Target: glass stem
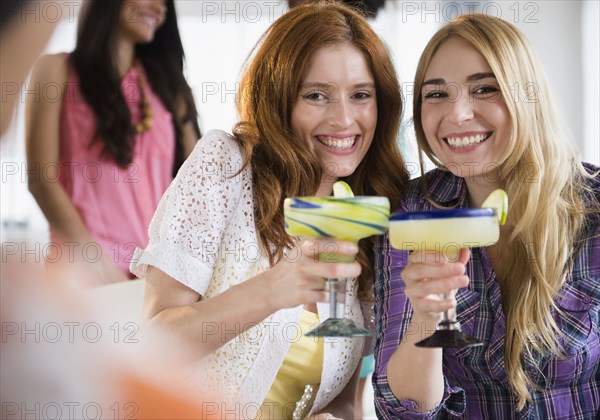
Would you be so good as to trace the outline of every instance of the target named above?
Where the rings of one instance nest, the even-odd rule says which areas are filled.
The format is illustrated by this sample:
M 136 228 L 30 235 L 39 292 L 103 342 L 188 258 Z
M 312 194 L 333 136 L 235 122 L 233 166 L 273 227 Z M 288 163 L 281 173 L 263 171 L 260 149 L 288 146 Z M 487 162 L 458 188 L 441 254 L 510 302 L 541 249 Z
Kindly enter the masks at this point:
M 337 315 L 337 292 L 335 283 L 337 282 L 337 279 L 327 279 L 328 288 L 330 293 L 330 297 L 329 301 L 330 305 L 330 318 L 338 318 Z
M 450 312 L 449 310 L 445 310 L 442 314 L 442 318 L 440 322 L 445 323 L 446 323 L 449 321 L 451 321 L 450 316 Z M 448 298 L 448 294 L 444 294 L 446 293 L 440 295 L 442 299 L 446 299 Z

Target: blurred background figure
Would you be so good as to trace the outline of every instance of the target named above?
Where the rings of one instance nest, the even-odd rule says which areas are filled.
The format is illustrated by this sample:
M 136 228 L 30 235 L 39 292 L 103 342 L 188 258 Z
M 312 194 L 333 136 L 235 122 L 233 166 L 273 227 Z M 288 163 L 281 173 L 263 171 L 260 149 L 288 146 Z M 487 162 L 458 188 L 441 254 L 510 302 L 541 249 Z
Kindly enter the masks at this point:
M 35 15 L 21 12 L 26 4 L 36 4 L 40 1 L 14 0 L 3 0 L 0 4 L 0 79 L 3 86 L 21 86 L 34 62 L 43 50 L 57 25 L 59 20 L 37 19 Z M 19 94 L 5 95 L 0 103 L 0 137 L 4 134 L 11 121 Z M 56 5 L 64 10 L 64 2 L 56 1 Z
M 354 407 L 355 418 L 364 420 L 373 418 L 377 418 L 375 416 L 373 398 L 373 393 L 370 382 L 372 374 L 374 370 L 374 355 L 371 354 L 362 358 L 359 379 Z
M 113 1 L 91 0 L 82 7 L 75 50 L 69 54 L 57 54 L 42 57 L 34 68 L 30 86 L 44 92 L 46 86 L 64 86 L 60 101 L 41 95 L 27 102 L 26 131 L 29 188 L 49 222 L 52 248 L 57 254 L 49 258 L 54 268 L 71 264 L 76 257 L 84 264 L 86 281 L 91 285 L 130 279 L 129 262 L 134 248 L 147 244 L 147 228 L 158 201 L 200 136 L 194 100 L 183 73 L 184 54 L 178 28 L 173 0 L 131 0 Z
M 135 333 L 126 338 L 122 327 L 124 321 L 138 319 L 130 305 L 122 310 L 123 322 L 115 324 L 112 309 L 108 317 L 105 307 L 100 307 L 95 296 L 86 296 L 62 283 L 48 282 L 38 270 L 36 264 L 25 263 L 12 247 L 14 243 L 2 243 L 1 288 L 2 304 L 0 308 L 2 331 L 0 366 L 0 419 L 40 418 L 143 418 L 148 419 L 179 418 L 184 419 L 211 418 L 199 404 L 197 396 L 192 399 L 186 389 L 159 371 L 149 349 L 160 347 L 163 342 L 173 346 L 172 339 L 165 340 L 163 335 L 147 338 L 143 345 L 135 323 L 129 323 Z M 39 11 L 46 1 L 0 1 L 0 74 L 2 86 L 20 86 L 60 20 L 40 19 Z M 16 102 L 8 94 L 0 104 L 1 125 L 0 134 L 3 143 Z M 58 16 L 68 16 L 68 2 L 54 1 Z M 133 282 L 115 284 L 130 286 Z M 185 351 L 185 346 L 176 346 L 181 351 Z M 22 246 L 32 247 L 23 241 Z

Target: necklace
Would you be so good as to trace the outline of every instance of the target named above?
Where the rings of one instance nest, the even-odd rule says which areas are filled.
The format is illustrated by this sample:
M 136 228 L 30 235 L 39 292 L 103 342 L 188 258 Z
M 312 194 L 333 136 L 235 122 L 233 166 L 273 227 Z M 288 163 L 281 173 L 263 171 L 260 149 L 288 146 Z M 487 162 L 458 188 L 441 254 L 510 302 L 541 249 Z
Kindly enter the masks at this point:
M 151 129 L 152 127 L 152 123 L 153 115 L 151 107 L 145 93 L 145 86 L 143 78 L 140 72 L 137 76 L 137 83 L 140 94 L 139 109 L 140 107 L 140 120 L 134 127 L 137 134 L 140 134 Z

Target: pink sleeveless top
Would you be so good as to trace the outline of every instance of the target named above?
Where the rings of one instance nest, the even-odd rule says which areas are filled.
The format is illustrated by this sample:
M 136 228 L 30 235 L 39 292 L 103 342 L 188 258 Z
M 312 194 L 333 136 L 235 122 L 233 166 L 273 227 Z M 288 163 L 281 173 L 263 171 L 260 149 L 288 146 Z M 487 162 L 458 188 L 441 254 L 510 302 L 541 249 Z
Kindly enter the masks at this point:
M 159 201 L 171 181 L 175 150 L 175 136 L 171 115 L 165 108 L 147 80 L 142 66 L 137 62 L 121 81 L 121 88 L 135 124 L 140 121 L 141 113 L 139 107 L 140 93 L 137 81 L 138 73 L 142 72 L 146 97 L 153 111 L 152 126 L 148 131 L 136 135 L 132 163 L 124 170 L 111 159 L 102 155 L 103 145 L 99 140 L 92 142 L 96 128 L 95 117 L 91 108 L 86 102 L 79 88 L 79 82 L 73 66 L 69 63 L 68 84 L 61 111 L 60 138 L 60 181 L 63 185 L 91 235 L 100 246 L 104 254 L 117 264 L 130 278 L 129 265 L 132 254 L 136 247 L 144 248 L 148 241 L 147 229 Z M 95 258 L 93 249 L 89 247 L 88 258 Z

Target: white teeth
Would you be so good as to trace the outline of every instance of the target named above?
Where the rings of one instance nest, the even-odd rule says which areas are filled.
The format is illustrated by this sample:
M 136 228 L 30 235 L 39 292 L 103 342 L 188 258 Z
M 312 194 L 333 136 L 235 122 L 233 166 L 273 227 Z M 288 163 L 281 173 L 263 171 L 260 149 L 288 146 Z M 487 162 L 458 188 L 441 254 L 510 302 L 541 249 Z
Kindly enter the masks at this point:
M 340 149 L 342 150 L 352 148 L 355 142 L 356 137 L 354 136 L 341 139 L 328 136 L 319 136 L 318 138 L 320 142 L 330 147 Z
M 479 135 L 467 137 L 459 138 L 448 138 L 446 139 L 449 145 L 453 147 L 464 147 L 478 143 L 488 138 L 488 136 L 484 134 L 479 134 Z

